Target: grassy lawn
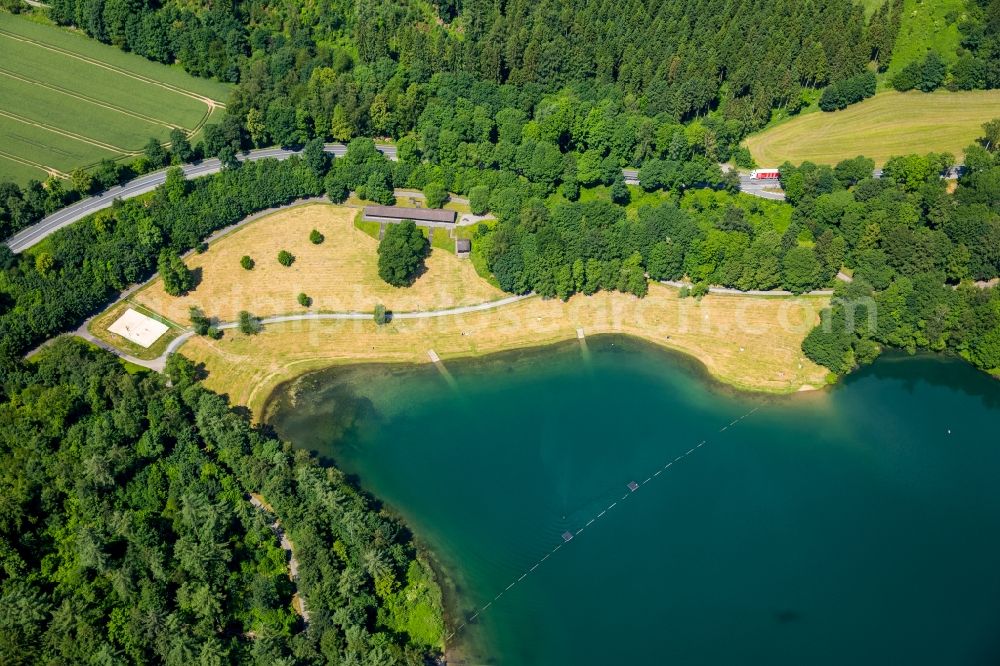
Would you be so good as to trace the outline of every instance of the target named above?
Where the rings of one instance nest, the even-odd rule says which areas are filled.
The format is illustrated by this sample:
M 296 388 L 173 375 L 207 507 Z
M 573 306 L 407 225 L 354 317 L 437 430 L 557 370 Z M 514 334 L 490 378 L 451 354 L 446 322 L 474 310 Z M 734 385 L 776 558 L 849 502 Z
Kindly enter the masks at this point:
M 99 60 L 111 67 L 139 75 L 156 79 L 165 83 L 224 103 L 233 89 L 233 85 L 210 79 L 195 77 L 185 72 L 180 65 L 168 66 L 151 61 L 141 56 L 123 51 L 97 41 L 77 32 L 32 21 L 28 19 L 8 14 L 0 14 L 0 31 L 13 34 L 22 38 L 44 43 L 50 47 L 70 51 L 83 57 Z
M 672 194 L 661 191 L 647 192 L 639 186 L 633 185 L 628 185 L 630 196 L 630 203 L 625 207 L 627 215 L 633 219 L 637 218 L 638 210 L 645 206 L 655 206 L 672 199 Z M 610 201 L 610 187 L 602 185 L 587 187 L 581 187 L 579 201 L 584 202 L 599 200 Z M 568 200 L 558 191 L 549 196 L 547 201 L 551 204 L 560 203 L 568 203 Z
M 32 165 L 22 158 L 10 158 L 5 156 L 2 148 L 0 148 L 0 173 L 6 173 L 8 178 L 20 183 L 24 183 L 33 179 L 43 181 L 50 175 L 41 167 Z
M 377 274 L 377 241 L 354 226 L 356 208 L 326 204 L 315 204 L 290 208 L 260 219 L 213 243 L 205 253 L 192 255 L 186 260 L 189 266 L 201 272 L 201 282 L 185 297 L 169 297 L 158 280 L 134 296 L 136 301 L 175 321 L 187 323 L 189 306 L 198 306 L 208 315 L 227 321 L 235 320 L 240 310 L 247 310 L 259 316 L 317 311 L 321 312 L 370 311 L 379 301 L 394 312 L 442 309 L 500 299 L 505 295 L 479 278 L 470 262 L 457 259 L 452 253 L 434 249 L 426 260 L 426 272 L 409 288 L 395 288 L 382 281 Z M 282 248 L 296 256 L 291 267 L 280 266 L 275 257 Z M 302 291 L 314 299 L 311 308 L 300 307 L 295 298 Z M 247 271 L 240 266 L 240 257 L 248 254 L 257 262 L 253 270 Z M 313 246 L 308 237 L 314 227 L 326 237 L 322 244 Z
M 63 135 L 35 125 L 29 121 L 21 120 L 2 115 L 3 108 L 0 108 L 0 151 L 12 162 L 24 162 L 45 167 L 67 173 L 77 166 L 93 163 L 103 158 L 112 158 L 116 156 L 115 152 L 81 139 Z M 13 180 L 17 181 L 14 173 L 0 172 L 0 180 Z
M 654 284 L 644 300 L 620 293 L 600 293 L 590 297 L 578 295 L 566 302 L 533 298 L 488 311 L 430 319 L 397 320 L 382 328 L 369 321 L 307 321 L 267 326 L 259 336 L 228 335 L 220 341 L 192 337 L 179 351 L 198 362 L 206 363 L 208 387 L 229 394 L 236 403 L 249 406 L 258 417 L 270 391 L 280 383 L 308 371 L 333 365 L 363 362 L 428 362 L 427 350 L 433 349 L 444 359 L 540 345 L 575 338 L 578 326 L 588 334 L 627 333 L 695 356 L 716 378 L 741 388 L 774 392 L 793 392 L 805 386 L 822 387 L 827 371 L 804 358 L 799 345 L 818 318 L 818 312 L 827 302 L 827 298 L 758 298 L 746 296 L 710 295 L 700 301 L 678 298 L 676 289 Z
M 129 299 L 117 304 L 93 319 L 88 326 L 88 330 L 92 335 L 137 358 L 148 360 L 156 359 L 164 353 L 170 342 L 183 332 L 182 325 L 187 324 L 187 316 L 182 320 L 171 321 Z M 129 308 L 151 317 L 169 326 L 168 330 L 148 348 L 141 347 L 127 339 L 108 330 L 111 325 Z
M 381 223 L 363 220 L 363 211 L 359 209 L 356 213 L 354 219 L 354 226 L 365 234 L 378 241 L 381 227 Z
M 138 153 L 151 136 L 166 141 L 172 128 L 181 127 L 194 136 L 229 94 L 230 86 L 193 77 L 176 67 L 160 65 L 56 27 L 39 24 L 20 17 L 0 13 L 0 147 L 0 178 L 22 183 L 37 175 L 26 168 L 67 173 L 76 167 L 89 166 L 106 157 L 118 157 Z
M 455 252 L 455 241 L 451 236 L 448 229 L 437 227 L 427 229 L 430 233 L 430 239 L 431 247 L 454 254 Z
M 854 4 L 861 5 L 864 9 L 866 16 L 870 16 L 887 0 L 854 0 Z
M 4 99 L 2 112 L 30 120 L 59 131 L 93 140 L 124 152 L 136 147 L 141 148 L 150 137 L 168 133 L 175 124 L 148 117 L 139 117 L 124 109 L 112 108 L 100 101 L 67 97 L 65 93 L 49 87 L 42 87 L 34 83 L 5 76 L 0 71 L 0 99 Z M 45 109 L 44 114 L 38 114 L 39 109 Z
M 796 163 L 808 160 L 818 163 L 832 164 L 844 159 L 864 154 L 882 165 L 889 157 L 911 153 L 950 152 L 960 159 L 964 149 L 981 134 L 981 125 L 991 119 L 1000 116 L 1000 90 L 962 92 L 909 93 L 886 92 L 837 112 L 807 114 L 747 138 L 745 142 L 758 165 L 777 166 L 787 160 Z
M 949 64 L 957 59 L 956 50 L 960 42 L 960 35 L 958 25 L 966 9 L 966 0 L 904 0 L 901 24 L 887 74 L 888 79 L 912 61 L 922 59 L 928 51 L 935 50 Z

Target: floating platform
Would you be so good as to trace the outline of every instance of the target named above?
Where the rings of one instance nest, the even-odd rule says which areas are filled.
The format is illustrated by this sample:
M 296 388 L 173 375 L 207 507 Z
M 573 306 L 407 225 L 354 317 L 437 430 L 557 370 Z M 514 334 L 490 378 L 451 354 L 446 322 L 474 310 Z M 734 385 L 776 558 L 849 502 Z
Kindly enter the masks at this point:
M 572 540 L 573 539 L 573 535 L 571 532 L 567 531 L 562 534 L 562 537 L 564 541 L 564 542 L 568 542 Z
M 581 340 L 585 338 L 584 328 L 577 328 L 576 333 L 577 331 L 577 338 Z
M 639 488 L 639 484 L 634 481 L 631 481 L 627 486 L 630 491 L 634 492 Z

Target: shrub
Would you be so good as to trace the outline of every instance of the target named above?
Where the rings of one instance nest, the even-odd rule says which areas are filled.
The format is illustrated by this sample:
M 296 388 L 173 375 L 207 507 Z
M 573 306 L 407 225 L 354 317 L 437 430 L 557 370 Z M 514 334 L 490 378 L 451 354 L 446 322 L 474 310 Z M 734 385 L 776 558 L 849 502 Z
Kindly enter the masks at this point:
M 613 183 L 611 187 L 610 194 L 612 201 L 617 204 L 624 206 L 630 203 L 631 197 L 630 192 L 624 181 L 623 177 L 619 176 Z
M 197 307 L 193 306 L 189 308 L 189 317 L 196 334 L 203 336 L 209 333 L 212 327 L 209 318 Z
M 876 90 L 876 76 L 871 72 L 864 73 L 839 81 L 825 88 L 819 102 L 820 109 L 827 112 L 843 109 L 850 105 L 861 101 L 874 95 Z
M 710 288 L 708 282 L 702 281 L 695 284 L 691 290 L 690 295 L 696 299 L 700 300 L 700 299 L 708 294 Z
M 580 196 L 580 187 L 578 181 L 574 180 L 563 182 L 559 189 L 561 193 L 568 201 L 577 201 Z
M 285 250 L 281 250 L 278 254 L 277 259 L 279 263 L 283 266 L 287 267 L 291 266 L 295 259 L 294 255 L 289 252 Z
M 318 245 L 324 242 L 325 238 L 323 234 L 314 228 L 310 233 L 309 239 L 311 243 Z
M 440 209 L 448 200 L 448 193 L 443 184 L 436 182 L 430 182 L 423 189 L 424 196 L 428 208 Z
M 386 282 L 394 286 L 407 286 L 412 283 L 423 264 L 427 251 L 428 242 L 412 220 L 405 220 L 401 223 L 388 225 L 378 248 L 378 267 L 380 277 Z
M 892 78 L 891 84 L 896 90 L 905 92 L 914 89 L 918 89 L 924 92 L 930 92 L 938 88 L 943 82 L 947 74 L 947 66 L 936 52 L 930 51 L 922 61 L 914 61 L 909 63 Z
M 489 211 L 490 190 L 488 186 L 482 185 L 478 185 L 471 188 L 468 196 L 470 209 L 473 214 L 478 215 L 482 215 Z
M 164 249 L 160 253 L 158 261 L 158 271 L 163 282 L 165 291 L 170 295 L 178 296 L 190 290 L 194 285 L 194 277 L 192 273 L 183 262 L 175 251 L 169 249 Z
M 208 329 L 207 334 L 211 339 L 218 340 L 223 337 L 223 331 L 215 326 L 210 326 Z
M 248 255 L 241 256 L 240 265 L 246 270 L 252 270 L 255 264 L 254 260 Z
M 374 320 L 377 325 L 385 325 L 388 321 L 388 314 L 384 305 L 382 304 L 376 304 L 374 311 Z
M 349 190 L 342 177 L 335 170 L 331 170 L 327 175 L 324 181 L 324 187 L 327 195 L 332 203 L 342 203 L 349 197 Z
M 298 293 L 297 300 L 300 305 L 304 307 L 308 307 L 312 304 L 312 299 L 308 295 L 304 293 Z
M 238 324 L 238 328 L 240 332 L 246 335 L 258 334 L 262 329 L 261 320 L 247 311 L 242 311 L 239 313 Z
M 737 166 L 743 168 L 751 169 L 757 166 L 748 148 L 742 145 L 736 147 L 733 151 L 731 157 L 733 163 Z
M 202 254 L 208 250 L 208 244 L 205 242 L 201 242 L 196 245 L 195 249 L 197 253 Z

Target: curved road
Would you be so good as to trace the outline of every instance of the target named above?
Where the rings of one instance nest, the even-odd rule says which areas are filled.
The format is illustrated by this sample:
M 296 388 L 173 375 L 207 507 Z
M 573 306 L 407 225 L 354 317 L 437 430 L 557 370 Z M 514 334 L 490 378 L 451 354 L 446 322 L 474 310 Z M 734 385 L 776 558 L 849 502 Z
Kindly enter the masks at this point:
M 139 177 L 122 185 L 113 187 L 102 193 L 79 201 L 55 212 L 34 225 L 22 230 L 5 242 L 13 252 L 21 252 L 33 246 L 55 231 L 99 210 L 110 207 L 116 199 L 126 199 L 150 192 L 166 180 L 166 170 L 159 170 Z M 241 161 L 253 161 L 266 158 L 285 159 L 302 151 L 280 148 L 267 148 L 249 151 L 236 157 Z M 221 163 L 215 157 L 181 167 L 186 177 L 191 178 L 212 174 L 221 170 Z M 325 144 L 325 151 L 339 157 L 346 153 L 347 146 L 339 143 Z M 378 150 L 392 160 L 396 160 L 396 148 L 390 145 L 377 145 Z
M 166 169 L 141 176 L 125 184 L 113 187 L 100 194 L 80 200 L 53 213 L 35 224 L 20 231 L 5 242 L 13 252 L 18 253 L 30 248 L 52 233 L 88 215 L 111 206 L 115 199 L 126 199 L 150 192 L 166 180 Z M 741 190 L 745 193 L 764 198 L 784 200 L 784 193 L 764 191 L 764 187 L 774 187 L 773 181 L 757 181 L 741 175 Z M 241 161 L 253 161 L 266 158 L 285 159 L 293 155 L 301 154 L 301 150 L 278 148 L 263 148 L 249 151 L 236 157 Z M 221 162 L 216 158 L 209 158 L 197 163 L 182 165 L 181 168 L 188 179 L 215 173 L 221 170 Z M 347 145 L 339 143 L 327 143 L 324 148 L 326 152 L 339 157 L 346 153 Z M 376 144 L 376 148 L 390 160 L 397 160 L 396 147 L 389 144 Z M 637 169 L 622 169 L 625 180 L 628 184 L 639 185 Z M 452 197 L 455 202 L 461 197 Z
M 91 318 L 76 330 L 75 334 L 105 349 L 134 364 L 160 372 L 164 370 L 167 358 L 195 334 L 193 330 L 187 329 L 176 338 L 170 342 L 163 354 L 155 359 L 145 360 L 130 355 L 90 334 L 87 328 Z M 512 296 L 493 301 L 472 305 L 440 310 L 408 312 L 390 315 L 392 320 L 423 319 L 459 315 L 495 309 L 518 301 L 533 297 L 534 294 Z M 268 317 L 259 320 L 262 325 L 309 320 L 372 320 L 373 312 L 345 312 L 343 313 L 309 313 Z M 238 327 L 238 322 L 228 322 L 217 325 L 219 330 L 230 330 Z

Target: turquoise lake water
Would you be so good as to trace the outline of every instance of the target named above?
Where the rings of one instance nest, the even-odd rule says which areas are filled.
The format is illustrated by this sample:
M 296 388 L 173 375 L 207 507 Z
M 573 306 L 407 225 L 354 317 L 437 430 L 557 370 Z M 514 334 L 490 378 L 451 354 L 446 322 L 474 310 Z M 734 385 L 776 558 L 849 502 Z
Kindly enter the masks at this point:
M 432 366 L 374 366 L 332 369 L 308 376 L 276 393 L 269 419 L 280 435 L 355 474 L 361 486 L 400 513 L 455 581 L 459 620 L 491 605 L 457 635 L 454 660 L 506 666 L 641 664 L 949 664 L 1000 664 L 1000 383 L 953 359 L 887 356 L 828 391 L 784 397 L 762 397 L 718 387 L 692 361 L 627 338 L 610 337 L 481 359 L 449 363 L 447 377 Z

